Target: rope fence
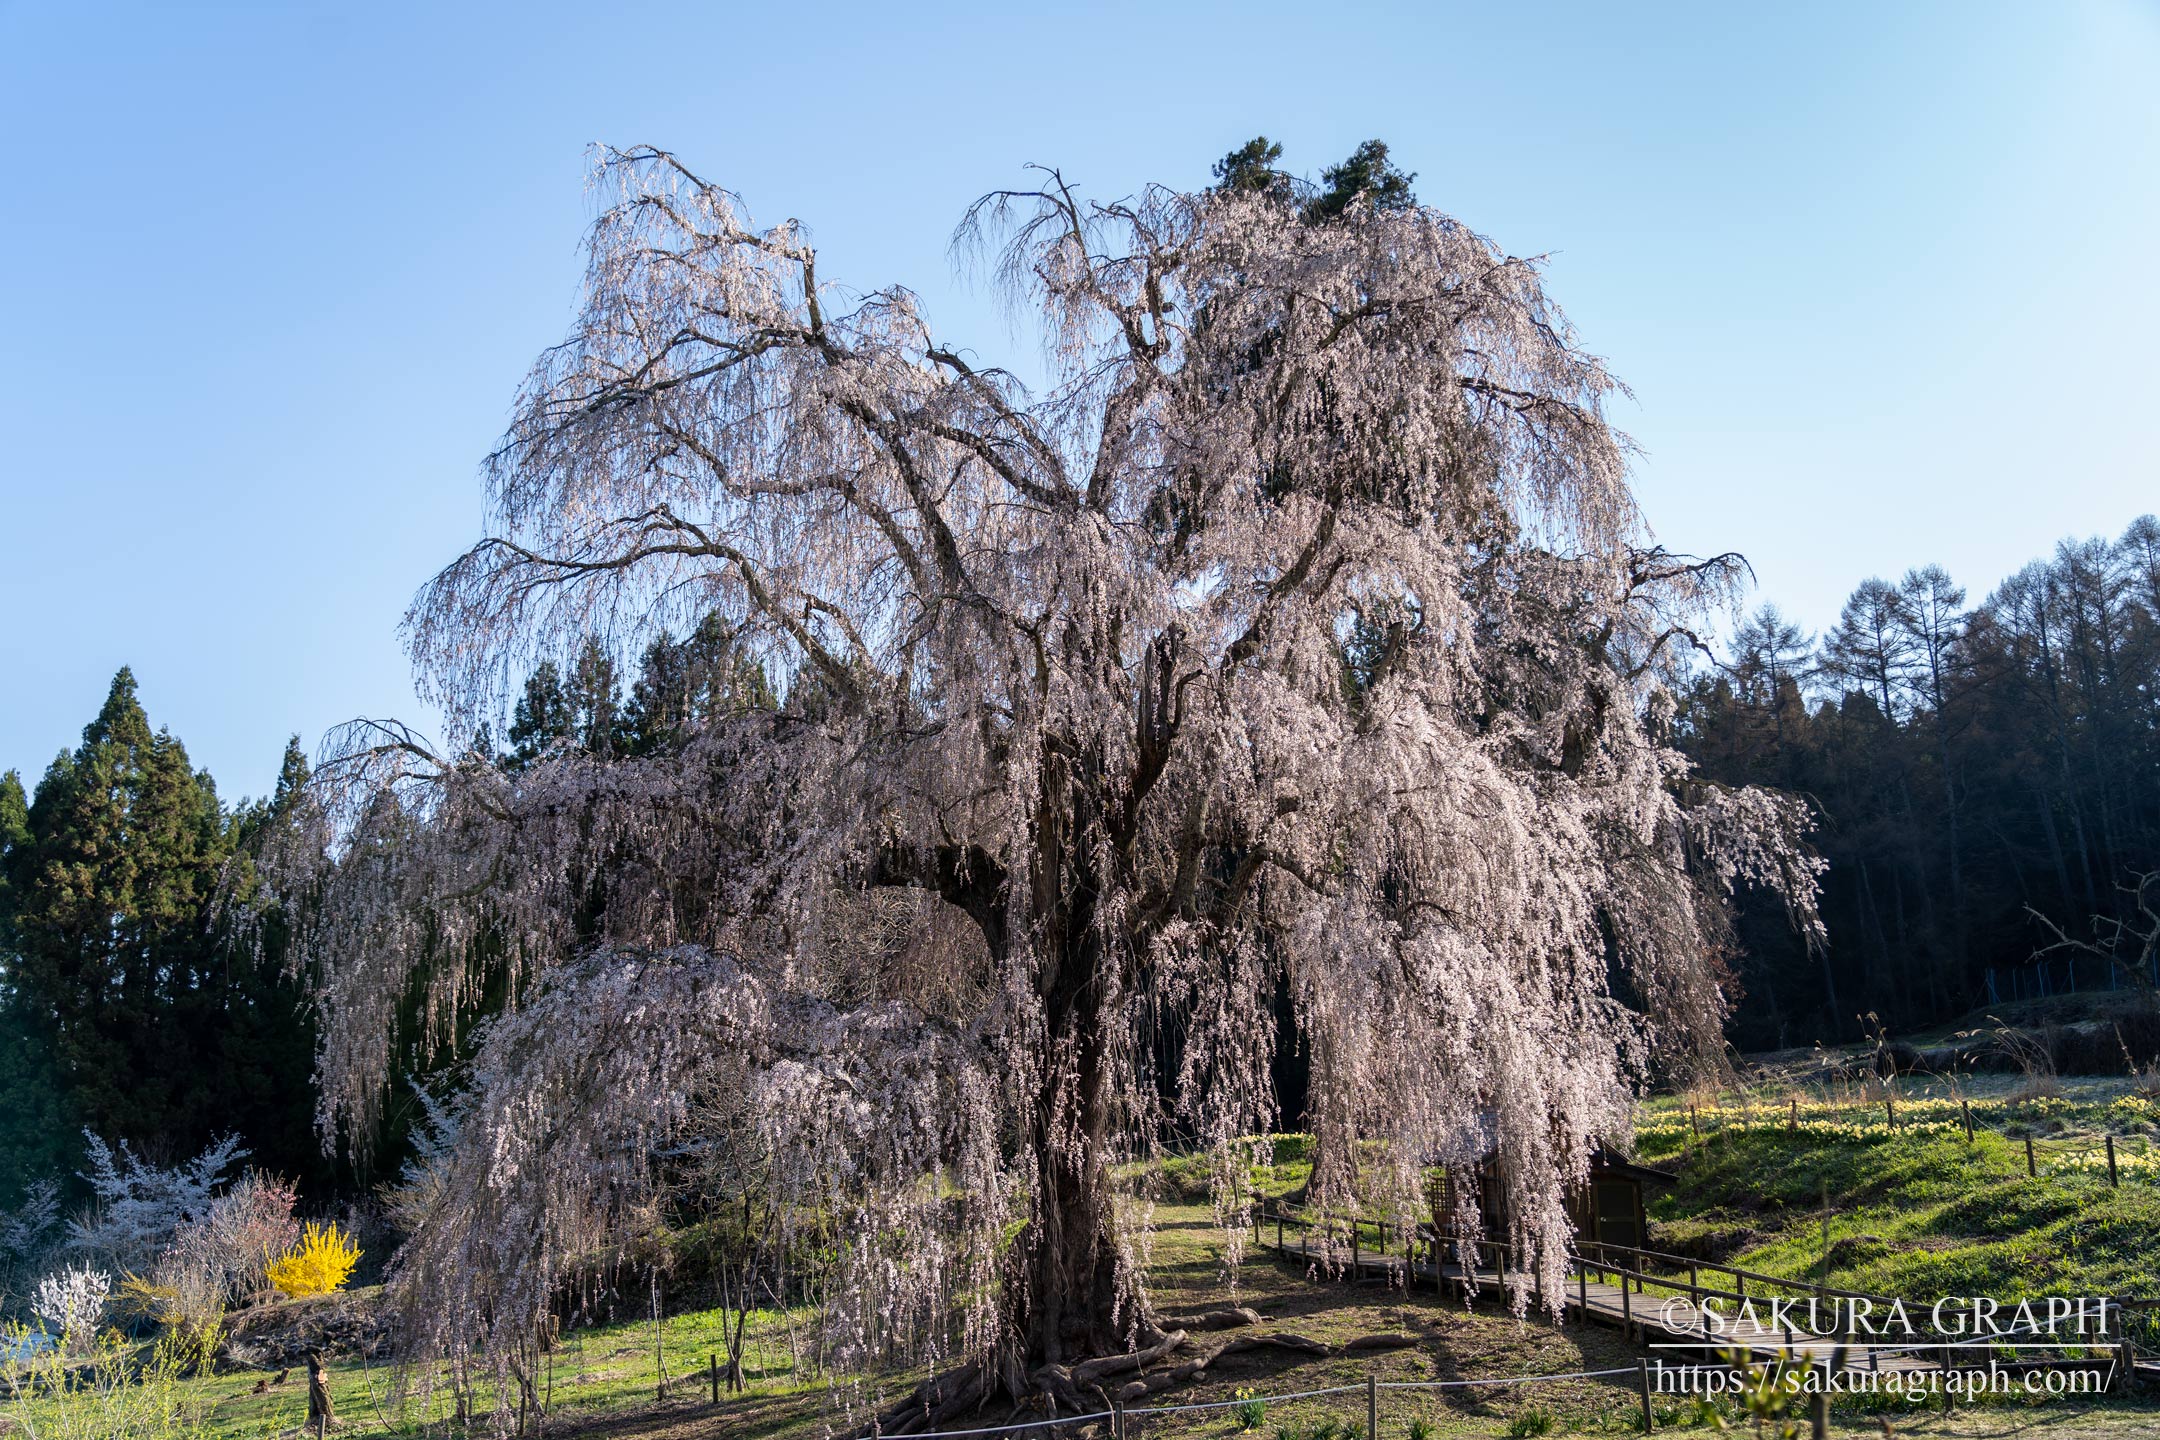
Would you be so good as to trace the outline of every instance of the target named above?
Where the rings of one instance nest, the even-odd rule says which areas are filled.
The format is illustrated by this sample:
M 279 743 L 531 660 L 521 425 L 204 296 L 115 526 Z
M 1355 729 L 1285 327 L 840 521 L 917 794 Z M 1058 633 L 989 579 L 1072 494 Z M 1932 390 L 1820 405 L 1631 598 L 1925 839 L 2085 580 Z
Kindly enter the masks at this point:
M 923 1440 L 961 1440 L 965 1437 L 997 1436 L 1109 1422 L 1112 1440 L 1130 1440 L 1134 1428 L 1153 1420 L 1181 1415 L 1364 1394 L 1367 1401 L 1365 1440 L 1379 1440 L 1379 1397 L 1382 1391 L 1444 1392 L 1631 1377 L 1639 1386 L 1642 1430 L 1647 1433 L 1657 1428 L 1653 1401 L 1652 1373 L 1689 1372 L 1708 1368 L 1731 1370 L 1731 1362 L 1673 1365 L 1664 1360 L 1642 1360 L 1633 1365 L 1538 1375 L 1458 1379 L 1382 1381 L 1374 1373 L 1361 1383 L 1266 1395 L 1241 1394 L 1233 1399 L 1141 1407 L 1113 1406 L 1109 1409 L 991 1426 L 909 1432 Z M 1827 1436 L 1827 1393 L 1811 1406 L 1811 1432 L 1818 1437 Z M 1776 1364 L 1803 1363 L 1812 1369 L 1821 1364 L 1820 1357 L 1780 1356 Z M 1354 1428 L 1328 1431 L 1344 1440 L 1356 1440 Z
M 924 1430 L 921 1435 L 939 1440 L 956 1440 L 960 1437 L 996 1435 L 1111 1420 L 1121 1425 L 1180 1414 L 1234 1409 L 1255 1404 L 1265 1405 L 1390 1390 L 1441 1391 L 1524 1385 L 1640 1375 L 1644 1367 L 1639 1365 L 1541 1375 L 1422 1381 L 1381 1381 L 1374 1377 L 1363 1383 L 1276 1394 L 1242 1396 L 1225 1400 L 1142 1407 L 1125 1407 L 987 1427 Z

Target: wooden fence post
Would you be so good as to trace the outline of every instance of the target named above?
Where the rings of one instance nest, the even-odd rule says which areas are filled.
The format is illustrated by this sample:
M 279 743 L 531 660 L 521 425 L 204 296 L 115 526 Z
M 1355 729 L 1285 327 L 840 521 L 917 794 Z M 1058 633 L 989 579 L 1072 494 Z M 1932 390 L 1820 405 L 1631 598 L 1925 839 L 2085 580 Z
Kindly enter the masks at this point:
M 2118 1186 L 2119 1182 L 2115 1145 L 2112 1135 L 2107 1135 L 2105 1139 L 2109 1178 L 2111 1187 Z
M 1974 1131 L 1969 1100 L 1961 1100 L 1961 1105 L 1965 1134 L 1968 1145 L 1974 1144 Z
M 318 1437 L 325 1435 L 330 1427 L 336 1424 L 333 1401 L 328 1388 L 327 1374 L 321 1354 L 310 1350 L 305 1357 L 308 1374 L 306 1428 L 313 1429 Z
M 1793 1132 L 1797 1131 L 1798 1116 L 1797 1111 L 1797 1095 L 1790 1097 L 1789 1130 Z
M 716 1406 L 720 1403 L 720 1374 L 716 1352 L 709 1355 L 709 1368 L 711 1403 Z
M 1377 1397 L 1377 1378 L 1376 1371 L 1369 1371 L 1367 1387 L 1367 1440 L 1378 1440 Z
M 1649 1363 L 1647 1359 L 1639 1359 L 1638 1368 L 1642 1407 L 1642 1427 L 1645 1434 L 1650 1433 L 1654 1427 L 1649 1370 Z
M 2029 1178 L 2037 1178 L 2037 1173 L 2033 1139 L 2029 1135 L 2025 1137 L 2024 1145 L 2028 1168 Z

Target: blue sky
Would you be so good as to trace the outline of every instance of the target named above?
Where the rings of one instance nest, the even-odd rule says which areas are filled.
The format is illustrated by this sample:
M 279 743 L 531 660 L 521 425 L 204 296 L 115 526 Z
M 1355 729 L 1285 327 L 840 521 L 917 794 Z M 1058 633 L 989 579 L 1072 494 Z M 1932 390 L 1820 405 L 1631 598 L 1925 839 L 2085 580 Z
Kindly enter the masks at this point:
M 153 719 L 175 729 L 229 797 L 267 789 L 284 740 L 362 713 L 420 716 L 394 628 L 415 587 L 478 534 L 476 469 L 533 354 L 562 335 L 576 292 L 586 144 L 656 142 L 744 195 L 757 218 L 808 221 L 829 277 L 917 288 L 944 331 L 992 358 L 1016 353 L 993 303 L 954 276 L 945 241 L 967 201 L 1045 161 L 1107 198 L 1150 180 L 1199 185 L 1211 160 L 1259 131 L 1285 142 L 1287 166 L 1312 172 L 1376 135 L 1418 176 L 1417 191 L 1518 253 L 1551 252 L 1550 283 L 1584 337 L 1636 390 L 1618 417 L 1644 447 L 1637 485 L 1658 537 L 1682 550 L 1744 550 L 1769 597 L 1818 630 L 1859 578 L 1939 560 L 1979 595 L 2065 534 L 2113 533 L 2160 502 L 2160 278 L 2160 5 L 2151 0 L 2015 5 L 1197 7 L 667 6 L 99 6 L 0 2 L 0 121 L 16 170 L 0 204 L 0 677 L 0 763 L 34 778 L 94 712 L 114 668 L 132 664 Z

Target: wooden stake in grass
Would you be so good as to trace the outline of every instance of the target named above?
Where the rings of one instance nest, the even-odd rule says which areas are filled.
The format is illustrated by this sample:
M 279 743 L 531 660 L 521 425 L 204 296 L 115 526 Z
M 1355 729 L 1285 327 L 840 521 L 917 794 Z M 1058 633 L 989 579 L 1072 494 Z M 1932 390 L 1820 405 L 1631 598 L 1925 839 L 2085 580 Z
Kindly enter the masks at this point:
M 2024 1140 L 2025 1153 L 2028 1167 L 2028 1174 L 2030 1178 L 2037 1178 L 2037 1172 L 2033 1138 L 2029 1135 Z
M 662 1339 L 662 1302 L 657 1270 L 652 1273 L 651 1299 L 652 1334 L 655 1353 L 656 1371 L 656 1392 L 658 1400 L 665 1401 L 667 1397 L 667 1380 Z
M 1790 1106 L 1789 1117 L 1789 1130 L 1796 1133 L 1798 1121 L 1797 1106 L 1797 1096 L 1792 1096 L 1789 1101 Z
M 1367 1440 L 1378 1440 L 1377 1401 L 1377 1373 L 1369 1370 L 1367 1388 Z
M 1642 1407 L 1642 1427 L 1645 1434 L 1651 1433 L 1654 1426 L 1651 1397 L 1651 1385 L 1649 1371 L 1649 1363 L 1647 1359 L 1639 1359 L 1638 1365 Z
M 711 1403 L 717 1407 L 720 1400 L 720 1374 L 717 1353 L 711 1353 L 709 1366 Z
M 1826 1289 L 1830 1271 L 1831 1255 L 1831 1215 L 1826 1175 L 1822 1182 L 1822 1256 L 1821 1275 L 1818 1290 Z
M 2105 1139 L 2109 1178 L 2111 1187 L 2119 1186 L 2119 1181 L 2115 1145 L 2112 1135 L 2107 1135 Z
M 327 1377 L 321 1353 L 312 1351 L 307 1353 L 308 1391 L 306 1428 L 311 1429 L 319 1437 L 325 1435 L 330 1427 L 336 1424 L 333 1405 L 327 1383 Z
M 1961 1105 L 1965 1134 L 1968 1145 L 1974 1144 L 1974 1130 L 1969 1100 L 1961 1100 Z

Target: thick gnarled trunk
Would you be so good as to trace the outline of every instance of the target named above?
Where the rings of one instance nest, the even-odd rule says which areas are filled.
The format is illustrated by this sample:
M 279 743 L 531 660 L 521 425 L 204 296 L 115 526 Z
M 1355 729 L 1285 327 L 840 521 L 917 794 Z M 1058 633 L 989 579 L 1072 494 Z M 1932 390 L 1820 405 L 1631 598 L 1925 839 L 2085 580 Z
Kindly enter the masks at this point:
M 1118 1239 L 1112 1182 L 1105 1045 L 1094 998 L 1102 987 L 1082 980 L 1057 1035 L 1034 1143 L 1038 1191 L 1018 1259 L 1024 1278 L 1015 1319 L 1027 1369 L 1123 1352 L 1148 1328 L 1146 1299 L 1138 1276 L 1131 1273 Z
M 1046 1043 L 1031 1136 L 1036 1186 L 1033 1214 L 1017 1252 L 1014 1332 L 1027 1371 L 1125 1351 L 1137 1336 L 1152 1333 L 1143 1286 L 1126 1263 L 1117 1232 L 1112 1171 L 1112 1066 L 1121 1062 L 1108 1006 L 1123 989 L 1116 958 L 1104 945 L 1095 900 L 1103 892 L 1089 860 L 1089 833 L 1101 814 L 1095 787 L 1073 772 L 1084 768 L 1054 753 L 1044 760 L 1036 843 L 1035 901 L 1041 957 L 1039 992 Z

